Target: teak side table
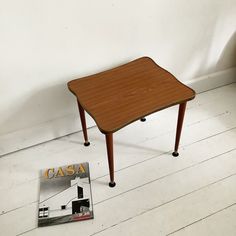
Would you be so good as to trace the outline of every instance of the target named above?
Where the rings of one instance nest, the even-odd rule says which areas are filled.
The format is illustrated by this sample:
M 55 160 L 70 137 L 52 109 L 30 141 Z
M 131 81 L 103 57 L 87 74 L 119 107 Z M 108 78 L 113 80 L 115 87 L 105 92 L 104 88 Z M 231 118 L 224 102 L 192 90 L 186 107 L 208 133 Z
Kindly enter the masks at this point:
M 105 134 L 109 167 L 110 179 L 109 187 L 115 187 L 114 176 L 113 143 L 113 133 L 125 126 L 139 119 L 145 122 L 145 116 L 169 107 L 175 105 L 179 104 L 179 109 L 176 134 L 175 144 L 173 156 L 178 156 L 178 150 L 183 121 L 187 102 L 195 97 L 195 92 L 190 88 L 186 86 L 179 81 L 170 73 L 156 64 L 150 57 L 143 57 L 110 70 L 82 78 L 73 80 L 68 83 L 69 90 L 77 97 L 78 105 L 85 142 L 84 145 L 89 146 L 84 109 L 93 117 L 100 131 Z

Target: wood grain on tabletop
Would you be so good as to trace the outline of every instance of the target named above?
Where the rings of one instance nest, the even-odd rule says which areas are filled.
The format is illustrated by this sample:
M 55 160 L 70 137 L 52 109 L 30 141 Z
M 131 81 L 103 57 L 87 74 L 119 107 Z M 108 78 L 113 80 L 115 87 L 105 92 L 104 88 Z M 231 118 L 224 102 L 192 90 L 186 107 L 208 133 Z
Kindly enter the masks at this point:
M 152 113 L 177 104 L 193 99 L 195 96 L 195 92 L 191 89 L 180 82 L 170 73 L 156 64 L 151 58 L 143 57 L 118 67 L 93 75 L 78 79 L 73 80 L 68 83 L 69 90 L 75 95 L 82 106 L 94 119 L 101 132 L 106 133 L 112 133 L 132 122 Z

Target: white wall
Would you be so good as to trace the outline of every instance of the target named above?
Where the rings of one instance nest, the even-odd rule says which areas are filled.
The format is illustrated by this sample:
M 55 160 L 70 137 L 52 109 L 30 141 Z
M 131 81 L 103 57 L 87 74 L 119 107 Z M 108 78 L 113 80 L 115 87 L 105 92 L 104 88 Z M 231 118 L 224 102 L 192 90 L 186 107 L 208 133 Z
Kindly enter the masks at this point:
M 2 154 L 73 132 L 80 129 L 75 98 L 68 92 L 66 84 L 69 80 L 113 67 L 144 55 L 152 57 L 157 63 L 166 68 L 183 81 L 193 80 L 200 76 L 224 70 L 236 66 L 236 0 L 175 0 L 101 0 L 97 1 L 65 0 L 0 0 L 0 150 L 0 154 Z M 90 119 L 89 125 L 93 124 Z

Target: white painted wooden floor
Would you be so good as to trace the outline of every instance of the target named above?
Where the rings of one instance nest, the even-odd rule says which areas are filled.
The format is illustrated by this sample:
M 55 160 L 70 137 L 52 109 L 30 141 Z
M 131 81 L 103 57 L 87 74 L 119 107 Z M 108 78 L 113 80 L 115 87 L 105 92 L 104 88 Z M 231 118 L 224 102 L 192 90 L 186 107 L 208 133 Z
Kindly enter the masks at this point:
M 146 122 L 136 122 L 119 131 L 114 135 L 115 149 L 115 177 L 117 185 L 115 188 L 109 188 L 107 184 L 109 180 L 106 151 L 104 137 L 95 127 L 88 130 L 91 143 L 91 147 L 84 147 L 81 132 L 7 155 L 0 158 L 0 235 L 58 235 L 79 235 L 83 236 L 92 235 L 103 236 L 138 235 L 153 235 L 190 236 L 219 235 L 236 236 L 236 83 L 216 89 L 198 95 L 195 100 L 188 103 L 181 141 L 180 157 L 175 158 L 170 155 L 173 149 L 177 112 L 177 106 L 157 113 L 148 117 Z M 48 167 L 77 163 L 86 161 L 90 163 L 95 220 L 85 221 L 41 228 L 37 228 L 37 205 L 39 190 L 39 170 Z

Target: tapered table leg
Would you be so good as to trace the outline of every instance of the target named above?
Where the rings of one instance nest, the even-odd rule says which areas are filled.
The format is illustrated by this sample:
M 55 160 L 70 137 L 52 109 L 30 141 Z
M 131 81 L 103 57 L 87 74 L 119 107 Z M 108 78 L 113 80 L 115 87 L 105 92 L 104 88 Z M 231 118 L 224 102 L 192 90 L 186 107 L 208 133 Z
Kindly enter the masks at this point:
M 108 158 L 109 170 L 110 175 L 110 179 L 109 186 L 112 187 L 113 187 L 117 184 L 114 181 L 114 167 L 113 150 L 113 134 L 111 133 L 105 135 L 106 139 L 107 154 Z
M 174 152 L 171 154 L 176 157 L 179 155 L 178 150 L 179 144 L 182 128 L 184 118 L 186 107 L 187 102 L 185 102 L 181 104 L 180 103 L 179 108 L 178 117 L 176 133 L 175 145 Z
M 86 124 L 85 113 L 83 108 L 80 104 L 78 100 L 77 103 L 78 101 L 78 105 L 80 116 L 82 126 L 83 134 L 85 142 L 84 141 L 84 146 L 89 146 L 90 144 L 90 142 L 88 140 L 87 129 Z

